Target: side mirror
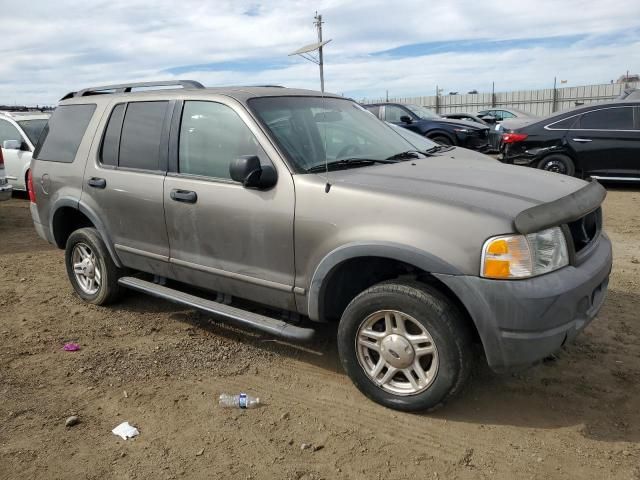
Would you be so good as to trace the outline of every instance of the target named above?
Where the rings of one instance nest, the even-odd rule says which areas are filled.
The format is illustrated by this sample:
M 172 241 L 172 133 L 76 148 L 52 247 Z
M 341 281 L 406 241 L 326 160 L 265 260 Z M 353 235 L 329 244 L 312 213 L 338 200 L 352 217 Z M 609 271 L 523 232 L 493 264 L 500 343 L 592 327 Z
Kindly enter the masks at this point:
M 22 142 L 18 140 L 4 140 L 1 147 L 7 150 L 21 150 L 22 146 Z
M 254 155 L 246 155 L 233 160 L 230 165 L 229 170 L 231 178 L 235 181 L 242 183 L 245 188 L 268 189 L 276 185 L 277 179 L 277 173 L 275 169 L 272 165 L 261 165 L 258 157 Z
M 400 117 L 400 120 L 401 122 L 409 124 L 412 123 L 412 119 L 411 117 L 407 115 L 404 115 Z

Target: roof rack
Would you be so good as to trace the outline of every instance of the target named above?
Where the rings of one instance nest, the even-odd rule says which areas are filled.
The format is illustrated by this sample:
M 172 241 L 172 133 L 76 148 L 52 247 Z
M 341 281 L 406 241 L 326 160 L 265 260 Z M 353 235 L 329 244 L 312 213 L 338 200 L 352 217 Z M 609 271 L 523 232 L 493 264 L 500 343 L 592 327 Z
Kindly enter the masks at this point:
M 138 83 L 118 84 L 93 87 L 80 90 L 76 92 L 70 92 L 60 99 L 61 101 L 69 98 L 103 94 L 120 93 L 130 93 L 135 88 L 161 87 L 168 86 L 180 86 L 185 89 L 201 89 L 205 88 L 200 82 L 189 80 L 170 80 L 168 81 L 140 82 Z

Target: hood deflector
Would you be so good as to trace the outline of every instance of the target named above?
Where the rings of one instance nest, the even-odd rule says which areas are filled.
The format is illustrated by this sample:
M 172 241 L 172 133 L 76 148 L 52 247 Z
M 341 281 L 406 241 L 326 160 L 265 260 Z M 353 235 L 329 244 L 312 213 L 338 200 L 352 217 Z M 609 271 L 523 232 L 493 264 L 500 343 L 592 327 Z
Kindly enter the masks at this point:
M 601 204 L 606 196 L 606 190 L 595 180 L 584 187 L 568 195 L 551 202 L 541 204 L 530 208 L 523 211 L 517 215 L 514 221 L 516 231 L 523 234 L 533 233 L 544 229 L 574 221 L 597 209 Z

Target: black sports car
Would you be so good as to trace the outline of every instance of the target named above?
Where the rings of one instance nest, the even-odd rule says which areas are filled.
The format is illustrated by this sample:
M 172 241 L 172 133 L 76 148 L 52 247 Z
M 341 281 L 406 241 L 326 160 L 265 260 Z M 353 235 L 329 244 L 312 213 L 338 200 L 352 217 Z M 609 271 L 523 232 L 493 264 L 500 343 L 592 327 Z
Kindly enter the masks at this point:
M 502 137 L 501 162 L 529 166 L 563 174 L 607 180 L 629 181 L 640 181 L 640 101 L 617 101 L 609 103 L 582 107 L 524 124 L 510 126 L 508 122 L 504 123 L 505 132 Z
M 438 143 L 445 145 L 453 145 L 483 151 L 488 148 L 488 139 L 489 127 L 472 122 L 463 121 L 443 118 L 427 108 L 416 105 L 407 105 L 395 103 L 365 104 L 362 106 L 382 120 L 401 126 L 421 135 L 425 136 Z

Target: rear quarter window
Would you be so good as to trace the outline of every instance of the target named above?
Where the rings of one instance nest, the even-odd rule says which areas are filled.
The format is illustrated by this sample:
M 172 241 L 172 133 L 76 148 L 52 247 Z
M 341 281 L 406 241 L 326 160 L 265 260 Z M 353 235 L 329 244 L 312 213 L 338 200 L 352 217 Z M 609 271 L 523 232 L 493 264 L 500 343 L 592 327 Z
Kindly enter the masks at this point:
M 547 128 L 555 130 L 566 130 L 576 128 L 579 120 L 579 116 L 572 116 L 564 119 L 559 120 L 547 125 Z
M 74 161 L 76 154 L 86 130 L 96 108 L 96 104 L 82 104 L 80 105 L 65 105 L 57 107 L 42 133 L 33 156 L 38 160 L 70 163 Z

